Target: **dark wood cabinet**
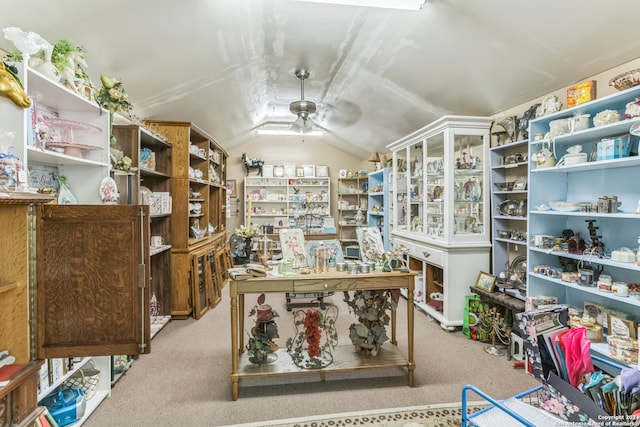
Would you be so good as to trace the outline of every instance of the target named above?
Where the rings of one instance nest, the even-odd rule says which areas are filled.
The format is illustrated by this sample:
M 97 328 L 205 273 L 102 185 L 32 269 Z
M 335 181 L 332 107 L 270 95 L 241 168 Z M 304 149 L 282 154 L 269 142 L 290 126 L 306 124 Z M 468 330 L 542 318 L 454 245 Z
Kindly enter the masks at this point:
M 37 317 L 36 328 L 37 358 L 45 358 L 95 356 L 148 353 L 150 349 L 149 310 L 149 242 L 148 207 L 139 205 L 45 205 L 37 207 L 36 224 L 36 272 L 37 282 L 36 299 Z

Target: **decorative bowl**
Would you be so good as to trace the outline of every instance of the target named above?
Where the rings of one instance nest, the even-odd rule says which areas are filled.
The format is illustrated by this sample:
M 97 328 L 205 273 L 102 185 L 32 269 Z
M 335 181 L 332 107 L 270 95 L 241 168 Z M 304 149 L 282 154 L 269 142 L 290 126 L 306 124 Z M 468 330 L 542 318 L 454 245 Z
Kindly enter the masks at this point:
M 625 90 L 640 84 L 640 69 L 634 69 L 621 74 L 616 76 L 610 80 L 609 85 L 612 86 L 618 90 Z
M 507 230 L 499 230 L 497 231 L 498 237 L 503 238 L 510 238 L 511 234 L 511 232 Z

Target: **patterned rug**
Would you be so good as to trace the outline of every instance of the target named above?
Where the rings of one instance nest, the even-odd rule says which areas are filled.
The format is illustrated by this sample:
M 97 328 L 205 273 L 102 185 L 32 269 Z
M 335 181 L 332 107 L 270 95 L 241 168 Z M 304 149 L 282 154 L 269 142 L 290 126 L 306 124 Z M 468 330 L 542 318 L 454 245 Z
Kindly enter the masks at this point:
M 448 404 L 429 405 L 347 413 L 286 419 L 244 424 L 236 424 L 228 427 L 332 427 L 357 426 L 398 427 L 458 427 L 462 425 L 462 408 L 460 403 Z M 473 402 L 468 404 L 468 413 L 473 413 L 485 407 L 483 402 Z

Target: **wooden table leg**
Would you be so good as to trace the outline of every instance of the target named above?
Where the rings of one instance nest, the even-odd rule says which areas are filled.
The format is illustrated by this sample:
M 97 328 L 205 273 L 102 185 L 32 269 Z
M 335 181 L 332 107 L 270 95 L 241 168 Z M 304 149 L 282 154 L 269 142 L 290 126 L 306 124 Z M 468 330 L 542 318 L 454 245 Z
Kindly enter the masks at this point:
M 238 338 L 238 305 L 237 286 L 235 281 L 231 281 L 230 289 L 231 331 L 232 362 L 232 370 L 231 374 L 232 388 L 232 396 L 233 400 L 238 400 L 238 379 L 239 381 L 238 372 L 239 355 Z

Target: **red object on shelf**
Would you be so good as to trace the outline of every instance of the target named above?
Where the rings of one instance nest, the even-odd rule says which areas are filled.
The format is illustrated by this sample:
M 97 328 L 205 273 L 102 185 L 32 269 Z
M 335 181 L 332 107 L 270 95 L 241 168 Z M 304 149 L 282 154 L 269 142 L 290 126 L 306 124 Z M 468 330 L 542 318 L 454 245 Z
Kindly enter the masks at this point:
M 12 376 L 26 366 L 27 365 L 21 364 L 9 364 L 11 365 L 6 365 L 0 368 L 0 381 L 5 381 L 12 377 Z

